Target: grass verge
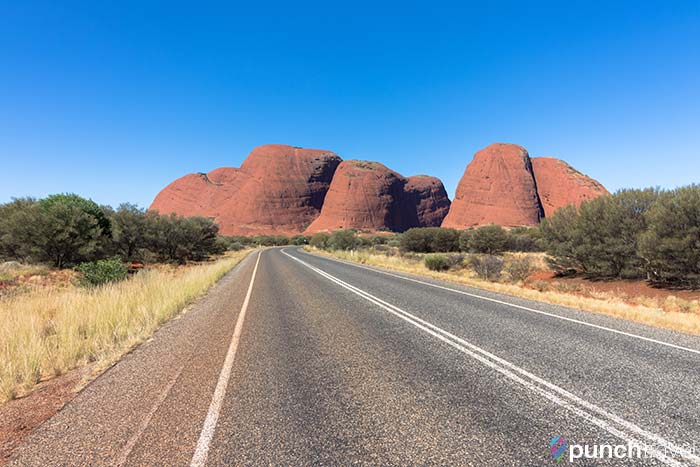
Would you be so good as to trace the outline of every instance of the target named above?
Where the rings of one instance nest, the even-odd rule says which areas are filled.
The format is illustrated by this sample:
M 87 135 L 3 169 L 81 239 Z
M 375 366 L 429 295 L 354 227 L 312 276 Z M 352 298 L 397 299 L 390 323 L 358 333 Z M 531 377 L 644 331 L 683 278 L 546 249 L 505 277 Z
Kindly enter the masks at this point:
M 125 281 L 92 289 L 74 288 L 69 289 L 51 288 L 0 299 L 0 402 L 27 394 L 40 381 L 56 376 L 83 365 L 93 363 L 97 370 L 107 367 L 135 346 L 148 338 L 165 322 L 180 312 L 190 302 L 205 292 L 245 257 L 248 251 L 239 251 L 213 262 L 181 268 L 162 268 L 144 271 Z
M 310 252 L 324 256 L 392 270 L 414 274 L 528 299 L 580 309 L 625 319 L 649 325 L 700 336 L 700 315 L 697 311 L 697 301 L 693 302 L 691 311 L 666 311 L 662 308 L 667 303 L 633 304 L 628 303 L 629 298 L 617 297 L 612 294 L 607 294 L 599 298 L 593 297 L 585 297 L 561 291 L 543 290 L 532 289 L 516 283 L 491 282 L 474 277 L 474 273 L 466 269 L 442 272 L 428 270 L 419 257 L 403 257 L 398 255 L 390 256 L 384 254 L 361 250 L 357 251 L 328 251 L 310 247 L 304 247 Z M 643 303 L 649 303 L 649 300 L 639 300 Z

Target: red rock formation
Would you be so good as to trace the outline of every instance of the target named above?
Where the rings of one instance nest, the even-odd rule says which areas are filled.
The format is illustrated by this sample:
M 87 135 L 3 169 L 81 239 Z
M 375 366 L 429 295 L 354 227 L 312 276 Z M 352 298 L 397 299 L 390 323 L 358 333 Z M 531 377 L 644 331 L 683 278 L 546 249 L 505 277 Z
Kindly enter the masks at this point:
M 164 214 L 171 213 L 176 213 L 183 216 L 211 216 L 212 199 L 219 189 L 217 183 L 213 182 L 206 173 L 195 173 L 186 175 L 172 182 L 157 195 L 150 208 Z
M 354 160 L 349 160 L 341 163 L 334 176 L 319 217 L 309 227 L 305 233 L 343 229 L 353 229 L 375 231 L 403 231 L 412 227 L 439 226 L 449 208 L 450 202 L 440 179 L 423 175 L 405 178 L 380 163 Z
M 520 146 L 512 144 L 495 143 L 477 152 L 472 161 L 467 167 L 463 176 L 458 185 L 455 198 L 452 203 L 449 212 L 442 223 L 442 227 L 466 228 L 494 223 L 504 226 L 536 225 L 544 215 L 538 196 L 530 159 L 526 150 Z
M 557 209 L 570 205 L 578 206 L 583 202 L 609 193 L 599 182 L 579 172 L 562 160 L 550 157 L 538 157 L 531 159 L 539 196 L 546 217 L 551 216 Z
M 408 228 L 416 226 L 421 227 L 439 227 L 450 209 L 450 201 L 442 183 L 438 178 L 424 175 L 415 175 L 407 178 L 404 188 L 404 193 L 408 221 L 404 227 Z M 410 221 L 410 212 L 415 209 L 416 215 L 415 221 Z
M 306 232 L 331 231 L 341 229 L 391 230 L 401 230 L 403 226 L 402 213 L 402 204 L 405 181 L 402 176 L 379 163 L 354 160 L 346 160 L 341 163 L 335 173 L 319 217 L 309 226 Z
M 220 227 L 220 232 L 227 235 L 281 234 L 288 235 L 299 233 L 318 216 L 334 172 L 341 160 L 337 155 L 329 151 L 298 148 L 284 145 L 265 145 L 254 149 L 239 169 L 227 168 L 217 169 L 206 175 L 192 174 L 177 180 L 160 192 L 150 207 L 162 213 L 174 212 L 181 215 L 201 215 L 215 218 Z

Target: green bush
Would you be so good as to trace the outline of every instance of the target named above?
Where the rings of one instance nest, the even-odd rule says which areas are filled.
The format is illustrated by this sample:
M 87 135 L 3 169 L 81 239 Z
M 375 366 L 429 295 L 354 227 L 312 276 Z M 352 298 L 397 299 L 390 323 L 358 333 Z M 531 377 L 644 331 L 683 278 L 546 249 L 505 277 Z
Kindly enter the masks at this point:
M 527 252 L 544 251 L 545 249 L 543 243 L 541 231 L 538 227 L 516 227 L 507 232 L 509 238 L 508 251 L 519 252 Z
M 602 197 L 582 203 L 578 210 L 572 207 L 560 209 L 549 219 L 545 219 L 541 226 L 543 237 L 547 245 L 547 251 L 551 257 L 554 268 L 559 271 L 574 269 L 591 277 L 641 277 L 644 273 L 645 263 L 638 253 L 638 238 L 647 228 L 645 213 L 654 205 L 659 195 L 658 189 L 622 190 L 611 196 Z
M 500 278 L 504 265 L 504 260 L 500 257 L 494 255 L 490 255 L 475 255 L 470 260 L 470 265 L 472 269 L 477 275 L 479 278 L 495 282 Z
M 411 228 L 402 234 L 400 240 L 400 246 L 403 251 L 417 252 L 422 253 L 445 252 L 454 252 L 459 251 L 460 247 L 459 243 L 460 233 L 457 229 L 434 227 L 426 228 Z
M 291 244 L 291 238 L 281 235 L 258 235 L 253 237 L 252 238 L 252 243 L 258 246 L 270 247 L 275 246 L 283 246 Z
M 656 282 L 684 282 L 690 284 L 700 284 L 700 185 L 692 185 L 659 194 L 658 200 L 646 213 L 648 230 L 640 236 L 639 247 L 639 256 L 644 260 L 649 279 Z
M 429 270 L 436 271 L 444 271 L 450 269 L 450 261 L 447 255 L 443 254 L 427 254 L 424 259 L 424 264 Z
M 509 244 L 509 237 L 507 232 L 501 227 L 497 225 L 486 225 L 478 228 L 474 230 L 469 241 L 469 251 L 477 253 L 482 253 L 490 255 L 504 253 L 508 248 Z
M 12 201 L 0 207 L 0 253 L 7 259 L 16 259 L 28 262 L 48 262 L 59 268 L 72 266 L 80 262 L 96 259 L 104 255 L 106 246 L 111 242 L 111 230 L 110 223 L 103 210 L 96 203 L 72 194 L 61 194 L 50 196 L 39 201 L 27 198 Z
M 290 243 L 297 246 L 305 245 L 309 243 L 309 237 L 302 235 L 296 235 L 291 238 Z
M 127 268 L 119 258 L 106 259 L 89 262 L 83 262 L 76 267 L 76 271 L 79 273 L 78 280 L 79 285 L 86 287 L 94 287 L 113 282 L 121 281 L 127 278 L 128 272 Z
M 308 243 L 313 247 L 321 249 L 326 249 L 327 245 L 330 235 L 326 233 L 320 232 L 313 235 Z
M 246 246 L 242 244 L 236 241 L 237 242 L 232 242 L 228 244 L 228 248 L 227 246 L 228 251 L 239 251 L 244 249 L 245 247 Z
M 374 235 L 370 237 L 369 236 L 369 241 L 372 246 L 383 245 L 387 244 L 390 238 L 390 236 L 386 235 Z
M 182 217 L 174 214 L 161 216 L 153 212 L 147 212 L 149 236 L 147 242 L 147 248 L 158 260 L 185 263 L 189 261 L 201 261 L 220 251 L 220 245 L 217 241 L 218 233 L 218 227 L 212 219 L 201 217 Z
M 470 252 L 470 243 L 474 232 L 473 228 L 468 230 L 465 230 L 460 233 L 459 240 L 459 247 L 460 251 L 466 252 Z
M 348 230 L 338 230 L 331 234 L 327 241 L 327 248 L 333 250 L 351 250 L 356 248 L 360 243 L 354 231 Z

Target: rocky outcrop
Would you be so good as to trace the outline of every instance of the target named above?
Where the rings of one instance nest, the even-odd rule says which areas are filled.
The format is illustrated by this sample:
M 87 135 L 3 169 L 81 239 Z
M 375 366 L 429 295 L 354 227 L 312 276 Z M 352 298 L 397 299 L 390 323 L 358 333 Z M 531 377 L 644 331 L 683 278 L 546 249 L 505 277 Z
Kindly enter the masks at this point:
M 463 228 L 491 224 L 507 226 L 537 225 L 544 214 L 539 199 L 531 162 L 528 153 L 523 147 L 513 144 L 495 143 L 477 152 L 472 161 L 467 167 L 463 176 L 458 185 L 455 198 L 452 203 L 449 212 L 442 223 L 442 227 Z
M 404 196 L 406 207 L 406 223 L 404 227 L 408 228 L 416 226 L 421 227 L 439 227 L 450 209 L 450 201 L 442 182 L 438 178 L 424 175 L 415 175 L 407 178 L 404 187 Z M 411 215 L 415 210 L 415 219 L 412 219 Z
M 402 230 L 404 223 L 402 219 L 402 205 L 405 181 L 403 177 L 379 163 L 355 160 L 346 160 L 341 163 L 334 176 L 319 217 L 309 227 L 306 232 L 331 231 L 341 229 L 386 230 Z
M 151 209 L 164 213 L 174 212 L 181 215 L 200 215 L 215 218 L 223 234 L 230 235 L 280 234 L 289 235 L 301 232 L 318 216 L 334 173 L 341 160 L 335 153 L 323 150 L 306 149 L 283 145 L 265 145 L 254 149 L 242 164 L 240 169 L 230 168 L 217 169 L 207 174 L 191 174 L 175 181 L 162 190 L 151 205 Z
M 294 234 L 345 229 L 400 232 L 412 227 L 444 226 L 463 229 L 493 223 L 508 227 L 537 224 L 540 219 L 569 204 L 579 205 L 583 201 L 607 194 L 604 187 L 560 160 L 552 158 L 530 158 L 525 148 L 513 144 L 495 143 L 477 152 L 465 171 L 457 189 L 455 200 L 451 204 L 441 180 L 423 175 L 405 178 L 380 163 L 355 160 L 343 161 L 334 152 L 281 145 L 265 145 L 254 149 L 239 168 L 225 167 L 206 173 L 189 174 L 174 181 L 157 195 L 150 209 L 187 216 L 199 215 L 214 218 L 225 235 Z
M 609 194 L 607 190 L 597 181 L 581 173 L 562 160 L 550 157 L 537 157 L 531 159 L 539 197 L 546 217 L 550 216 L 558 209 L 570 205 L 578 206 L 584 201 Z
M 406 178 L 377 162 L 349 160 L 341 163 L 335 174 L 319 217 L 309 227 L 305 233 L 343 229 L 352 229 L 374 231 L 391 231 L 400 232 L 412 227 L 439 226 L 448 210 L 450 203 L 442 182 L 436 178 L 422 175 Z

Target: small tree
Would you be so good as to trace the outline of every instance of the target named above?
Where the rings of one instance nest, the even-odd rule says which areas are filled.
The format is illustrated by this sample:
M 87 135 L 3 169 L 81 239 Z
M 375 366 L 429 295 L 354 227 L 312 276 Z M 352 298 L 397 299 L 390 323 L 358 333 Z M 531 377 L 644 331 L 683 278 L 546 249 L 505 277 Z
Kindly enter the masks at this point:
M 469 242 L 469 246 L 471 251 L 479 253 L 494 254 L 499 254 L 504 252 L 508 249 L 509 240 L 508 233 L 501 227 L 497 225 L 488 225 L 477 228 L 473 233 Z
M 400 235 L 400 247 L 402 251 L 419 252 L 430 252 L 430 238 L 425 228 L 412 228 Z
M 200 217 L 181 217 L 174 214 L 163 216 L 148 212 L 149 226 L 148 248 L 162 260 L 184 263 L 189 260 L 200 261 L 219 251 L 219 245 L 217 241 L 218 227 L 211 219 Z
M 353 231 L 349 230 L 339 230 L 332 233 L 329 238 L 327 242 L 327 248 L 334 250 L 350 250 L 355 248 L 359 245 L 358 239 Z
M 73 194 L 61 194 L 50 196 L 40 201 L 33 207 L 36 211 L 29 213 L 35 223 L 32 227 L 32 232 L 26 235 L 26 239 L 34 253 L 35 257 L 40 261 L 49 261 L 59 268 L 73 265 L 79 262 L 94 259 L 100 256 L 100 249 L 104 245 L 105 237 L 111 237 L 111 227 L 109 221 L 100 207 L 92 201 Z
M 457 229 L 447 228 L 433 227 L 435 228 L 428 228 L 428 233 L 431 237 L 430 246 L 430 250 L 434 252 L 455 252 L 460 250 L 459 241 L 460 233 Z
M 662 193 L 655 204 L 646 212 L 647 231 L 640 236 L 639 247 L 639 256 L 644 260 L 649 279 L 661 282 L 677 281 L 696 284 L 700 283 L 700 185 L 693 185 Z
M 126 261 L 131 261 L 137 259 L 141 259 L 142 250 L 147 247 L 148 241 L 148 220 L 144 211 L 133 204 L 125 203 L 119 206 L 110 216 L 113 235 L 113 242 L 116 252 Z
M 313 235 L 310 240 L 309 243 L 312 247 L 322 249 L 326 249 L 330 235 L 324 232 L 320 232 Z
M 34 244 L 34 227 L 38 222 L 38 210 L 36 207 L 36 200 L 29 198 L 20 198 L 4 204 L 0 205 L 0 258 L 4 260 L 31 261 L 35 257 Z
M 470 252 L 470 243 L 474 232 L 473 228 L 468 230 L 465 230 L 460 233 L 459 240 L 459 247 L 460 251 L 466 252 Z

